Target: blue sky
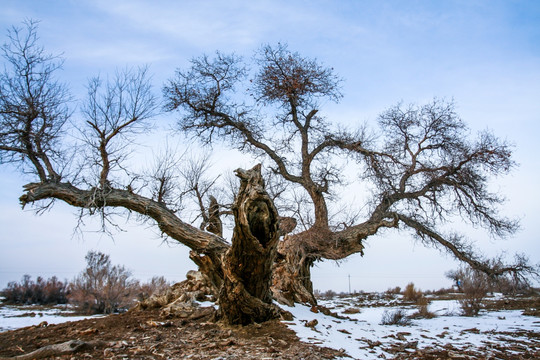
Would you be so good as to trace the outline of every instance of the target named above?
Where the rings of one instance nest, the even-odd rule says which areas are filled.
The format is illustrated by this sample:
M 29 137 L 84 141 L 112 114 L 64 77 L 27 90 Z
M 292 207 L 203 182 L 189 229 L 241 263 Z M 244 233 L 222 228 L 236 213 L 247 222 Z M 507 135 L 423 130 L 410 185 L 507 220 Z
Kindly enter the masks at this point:
M 165 79 L 172 77 L 176 68 L 186 66 L 190 58 L 217 50 L 249 56 L 262 44 L 288 43 L 290 48 L 334 68 L 343 79 L 344 99 L 338 104 L 326 104 L 322 110 L 328 119 L 348 126 L 373 121 L 380 112 L 400 101 L 423 103 L 435 97 L 454 99 L 459 113 L 474 131 L 488 128 L 515 144 L 515 159 L 520 165 L 510 176 L 495 181 L 493 186 L 509 196 L 503 211 L 522 220 L 522 230 L 511 239 L 496 242 L 480 231 L 469 231 L 481 247 L 493 255 L 503 250 L 527 253 L 534 262 L 540 262 L 539 236 L 536 229 L 540 216 L 540 191 L 537 184 L 540 168 L 538 141 L 540 118 L 540 1 L 227 1 L 83 1 L 35 1 L 1 0 L 0 25 L 1 42 L 5 41 L 5 30 L 27 18 L 40 20 L 39 35 L 48 52 L 63 53 L 66 62 L 60 78 L 68 84 L 77 99 L 83 98 L 88 78 L 99 74 L 105 75 L 125 66 L 149 64 L 157 95 Z M 17 200 L 27 179 L 8 166 L 0 169 L 0 287 L 26 273 L 70 278 L 83 268 L 86 250 L 95 249 L 111 254 L 113 262 L 127 265 L 139 279 L 161 274 L 178 281 L 192 267 L 184 247 L 165 245 L 151 228 L 126 223 L 126 231 L 116 235 L 114 240 L 95 232 L 86 232 L 83 239 L 72 236 L 77 219 L 73 209 L 61 204 L 41 216 L 20 209 Z M 457 264 L 434 250 L 412 242 L 406 232 L 386 232 L 369 240 L 365 258 L 353 257 L 338 266 L 332 262 L 320 264 L 312 274 L 316 289 L 347 290 L 349 273 L 353 289 L 379 290 L 413 281 L 424 289 L 449 285 L 443 274 Z M 224 168 L 252 165 L 247 161 L 220 151 L 213 161 Z M 160 117 L 161 129 L 173 124 L 174 118 Z M 227 163 L 227 159 L 238 159 L 238 163 Z

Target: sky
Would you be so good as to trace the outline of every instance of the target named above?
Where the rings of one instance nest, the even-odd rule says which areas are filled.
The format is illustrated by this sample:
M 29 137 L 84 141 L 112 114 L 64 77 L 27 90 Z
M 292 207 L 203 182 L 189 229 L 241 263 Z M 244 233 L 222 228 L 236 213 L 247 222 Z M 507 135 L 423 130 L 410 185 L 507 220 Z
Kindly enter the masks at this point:
M 510 239 L 496 241 L 480 230 L 467 230 L 479 247 L 488 255 L 526 253 L 533 263 L 540 263 L 540 242 L 536 228 L 540 220 L 539 155 L 537 148 L 540 123 L 540 1 L 355 1 L 351 0 L 331 1 L 188 1 L 0 0 L 0 44 L 6 41 L 6 30 L 28 18 L 40 20 L 39 33 L 41 42 L 48 52 L 62 55 L 65 60 L 63 71 L 57 76 L 68 85 L 76 99 L 83 100 L 89 77 L 114 73 L 115 69 L 149 64 L 157 96 L 165 80 L 173 77 L 176 68 L 185 68 L 193 57 L 220 51 L 249 57 L 263 44 L 287 43 L 290 49 L 333 68 L 343 79 L 343 99 L 337 104 L 328 103 L 321 109 L 328 120 L 348 126 L 364 123 L 374 123 L 378 114 L 399 102 L 423 104 L 435 98 L 453 99 L 460 115 L 473 132 L 488 129 L 515 145 L 515 159 L 519 165 L 510 175 L 493 181 L 493 188 L 507 195 L 508 200 L 501 211 L 521 220 L 521 230 Z M 166 243 L 152 227 L 129 221 L 121 224 L 123 229 L 112 238 L 101 233 L 92 219 L 85 219 L 84 236 L 73 234 L 78 221 L 75 209 L 59 203 L 49 212 L 37 216 L 31 209 L 21 210 L 18 201 L 24 184 L 32 180 L 8 166 L 0 166 L 0 288 L 26 274 L 70 279 L 83 269 L 86 251 L 95 250 L 110 254 L 113 263 L 125 265 L 142 281 L 160 274 L 173 281 L 182 280 L 188 270 L 196 268 L 188 258 L 188 250 L 182 245 Z M 459 266 L 456 262 L 438 251 L 414 242 L 406 231 L 387 231 L 368 240 L 364 257 L 352 256 L 342 263 L 328 262 L 318 263 L 313 272 L 314 289 L 341 291 L 356 290 L 383 290 L 413 282 L 422 289 L 436 289 L 451 285 L 444 273 Z M 216 146 L 213 159 L 216 172 L 255 165 L 252 161 Z M 160 117 L 159 129 L 164 129 L 174 123 L 174 114 Z M 158 132 L 154 139 L 163 140 L 163 133 Z M 191 151 L 203 150 L 191 146 Z

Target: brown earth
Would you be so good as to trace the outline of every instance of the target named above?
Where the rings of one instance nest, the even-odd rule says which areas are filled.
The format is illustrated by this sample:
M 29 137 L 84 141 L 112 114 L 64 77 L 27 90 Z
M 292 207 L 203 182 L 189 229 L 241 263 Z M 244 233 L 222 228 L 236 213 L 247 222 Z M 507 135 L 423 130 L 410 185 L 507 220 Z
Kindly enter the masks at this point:
M 60 324 L 36 326 L 0 333 L 0 360 L 9 359 L 45 358 L 23 356 L 39 349 L 50 359 L 232 359 L 332 359 L 348 356 L 342 352 L 300 342 L 294 332 L 277 320 L 243 327 L 232 327 L 213 322 L 214 308 L 200 308 L 187 317 L 173 317 L 165 315 L 159 309 L 149 310 L 133 310 L 127 313 Z M 518 330 L 514 333 L 497 333 L 509 337 L 521 336 L 529 339 L 526 344 L 516 341 L 496 343 L 487 343 L 482 347 L 464 350 L 454 346 L 451 341 L 443 347 L 418 349 L 414 343 L 385 344 L 378 341 L 368 345 L 373 349 L 383 349 L 395 359 L 540 359 L 540 349 L 533 344 L 540 344 L 540 333 Z M 486 307 L 493 309 L 507 308 L 538 311 L 538 298 L 528 298 L 514 302 L 494 301 Z M 76 345 L 76 350 L 64 355 L 43 352 L 52 344 Z
M 0 333 L 0 359 L 23 355 L 52 344 L 58 344 L 73 340 L 80 340 L 82 345 L 75 354 L 51 356 L 47 358 L 54 359 L 213 359 L 330 359 L 342 354 L 338 351 L 300 342 L 294 332 L 278 321 L 274 321 L 242 327 L 227 327 L 210 321 L 213 315 L 213 308 L 203 308 L 189 318 L 169 319 L 161 316 L 158 310 L 132 311 L 122 314 L 54 325 L 34 326 Z

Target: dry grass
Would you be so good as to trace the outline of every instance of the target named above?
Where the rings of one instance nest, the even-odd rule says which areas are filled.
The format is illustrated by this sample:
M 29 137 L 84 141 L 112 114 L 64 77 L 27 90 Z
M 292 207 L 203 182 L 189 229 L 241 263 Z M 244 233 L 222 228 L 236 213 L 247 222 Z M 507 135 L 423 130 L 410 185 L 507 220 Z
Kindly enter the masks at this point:
M 401 309 L 398 309 L 394 311 L 388 311 L 388 310 L 384 312 L 381 321 L 380 325 L 393 325 L 406 326 L 411 325 L 411 319 L 406 315 L 405 311 Z

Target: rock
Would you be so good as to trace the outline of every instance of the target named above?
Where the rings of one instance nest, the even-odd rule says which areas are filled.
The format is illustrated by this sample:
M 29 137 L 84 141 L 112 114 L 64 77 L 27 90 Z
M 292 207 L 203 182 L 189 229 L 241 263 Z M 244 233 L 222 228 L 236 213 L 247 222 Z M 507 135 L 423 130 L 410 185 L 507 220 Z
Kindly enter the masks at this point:
M 308 322 L 306 322 L 305 326 L 308 327 L 313 328 L 318 324 L 318 320 L 316 319 L 314 319 Z

